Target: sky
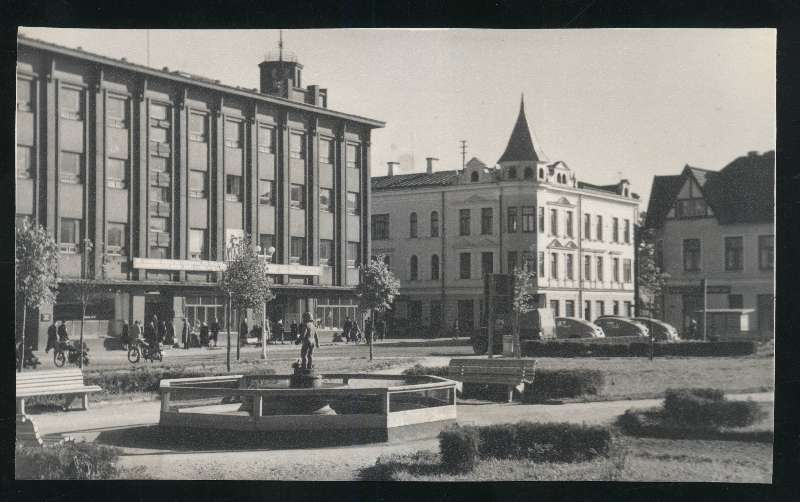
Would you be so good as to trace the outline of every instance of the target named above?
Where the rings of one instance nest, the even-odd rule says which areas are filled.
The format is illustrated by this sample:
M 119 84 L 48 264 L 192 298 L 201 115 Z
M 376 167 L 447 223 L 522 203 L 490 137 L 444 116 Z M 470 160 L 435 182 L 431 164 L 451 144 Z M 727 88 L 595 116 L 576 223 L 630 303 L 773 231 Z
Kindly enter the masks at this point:
M 549 30 L 425 29 L 323 29 L 315 30 L 283 30 L 284 49 L 295 53 L 303 67 L 303 85 L 316 84 L 328 89 L 328 108 L 385 121 L 386 127 L 372 132 L 372 176 L 385 175 L 387 161 L 401 161 L 400 172 L 424 172 L 427 157 L 438 157 L 436 170 L 461 168 L 460 140 L 467 141 L 466 159 L 477 157 L 490 166 L 495 164 L 505 148 L 524 93 L 527 120 L 549 161 L 563 160 L 582 181 L 608 185 L 626 177 L 643 199 L 642 210 L 646 210 L 653 175 L 678 174 L 686 164 L 716 170 L 749 151 L 765 151 L 775 149 L 775 29 L 629 29 Z M 249 88 L 258 87 L 258 63 L 278 45 L 278 30 L 149 30 L 149 56 L 146 30 L 116 30 L 21 28 L 30 37 L 155 67 L 181 70 Z

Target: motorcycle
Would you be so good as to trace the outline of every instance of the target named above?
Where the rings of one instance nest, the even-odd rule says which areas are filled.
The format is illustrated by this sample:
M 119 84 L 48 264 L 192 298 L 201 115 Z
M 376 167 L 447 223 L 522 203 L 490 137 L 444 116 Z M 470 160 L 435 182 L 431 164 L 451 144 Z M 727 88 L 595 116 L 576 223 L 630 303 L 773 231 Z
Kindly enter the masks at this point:
M 154 362 L 163 360 L 163 356 L 160 345 L 157 343 L 152 346 L 147 343 L 143 340 L 136 340 L 129 346 L 127 357 L 130 363 L 134 364 L 139 362 L 142 357 L 146 361 Z
M 59 342 L 54 350 L 54 363 L 56 367 L 63 367 L 66 362 L 77 366 L 80 356 L 80 351 L 78 347 L 78 342 L 71 343 L 68 341 L 63 342 Z M 88 355 L 89 349 L 84 341 L 83 348 L 83 366 L 89 365 L 89 359 Z

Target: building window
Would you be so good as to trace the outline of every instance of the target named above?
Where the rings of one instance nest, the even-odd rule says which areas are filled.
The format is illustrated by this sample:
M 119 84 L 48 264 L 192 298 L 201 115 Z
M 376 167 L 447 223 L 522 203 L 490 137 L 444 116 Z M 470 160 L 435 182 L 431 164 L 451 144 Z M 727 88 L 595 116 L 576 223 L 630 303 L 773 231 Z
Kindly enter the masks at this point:
M 513 273 L 517 266 L 518 253 L 515 251 L 508 251 L 507 256 L 507 267 L 508 273 Z
M 539 233 L 544 233 L 545 229 L 545 217 L 544 208 L 539 206 L 538 211 L 538 217 Z
M 430 274 L 431 280 L 438 280 L 440 272 L 439 263 L 439 259 L 438 255 L 431 255 L 431 265 Z
M 291 237 L 290 242 L 290 263 L 297 264 L 305 264 L 306 251 L 305 246 L 306 241 L 304 237 Z
M 507 171 L 508 178 L 513 180 L 517 179 L 517 172 L 516 167 L 509 167 Z
M 619 220 L 617 217 L 613 217 L 615 218 L 612 218 L 612 242 L 617 243 L 619 242 Z
M 158 103 L 151 103 L 149 108 L 150 114 L 150 119 L 161 120 L 167 120 L 168 109 L 166 105 Z
M 523 261 L 523 265 L 526 272 L 532 273 L 536 273 L 536 264 L 535 253 L 527 251 L 523 253 L 522 259 Z
M 743 268 L 743 237 L 725 237 L 725 271 L 741 271 Z
M 81 238 L 81 219 L 61 218 L 61 223 L 59 245 L 60 252 L 65 253 L 77 253 Z
M 258 127 L 258 151 L 263 153 L 267 153 L 271 154 L 274 153 L 274 129 L 270 127 Z
M 237 175 L 226 175 L 226 188 L 225 199 L 229 201 L 240 202 L 242 199 L 242 177 Z
M 106 162 L 106 187 L 113 188 L 124 189 L 127 185 L 126 181 L 127 177 L 127 161 L 122 159 L 108 158 Z
M 550 274 L 551 278 L 556 279 L 558 279 L 558 257 L 557 253 L 551 253 L 551 269 Z
M 334 250 L 333 245 L 333 240 L 325 239 L 320 239 L 319 244 L 319 250 L 320 264 L 324 266 L 328 266 L 333 264 L 333 254 Z
M 683 253 L 684 271 L 691 272 L 698 271 L 700 270 L 701 248 L 701 244 L 700 239 L 683 239 Z
M 592 320 L 591 319 L 591 301 L 585 299 L 584 304 L 584 319 L 588 321 Z
M 535 224 L 535 207 L 531 206 L 527 206 L 522 208 L 523 221 L 523 232 L 529 232 L 527 233 L 535 232 L 536 229 Z
M 319 198 L 320 210 L 326 212 L 334 212 L 334 201 L 333 192 L 331 189 L 321 188 L 319 190 Z
M 559 304 L 560 304 L 559 300 L 550 300 L 549 305 L 550 303 L 550 308 L 553 312 L 553 316 L 556 317 L 560 317 L 560 313 Z
M 598 256 L 596 259 L 596 277 L 597 281 L 602 282 L 604 281 L 604 264 L 603 262 L 604 260 L 602 256 Z
M 258 243 L 261 248 L 261 254 L 266 254 L 270 247 L 275 247 L 275 238 L 273 234 L 259 234 L 259 239 Z
M 632 303 L 629 301 L 625 301 L 627 302 L 624 302 L 626 313 L 628 317 L 632 317 L 634 316 L 634 312 Z
M 613 301 L 612 308 L 612 314 L 615 316 L 619 315 L 619 301 Z
M 612 278 L 613 282 L 619 282 L 619 258 L 613 258 L 612 263 Z
M 225 123 L 224 128 L 225 146 L 229 148 L 238 149 L 242 148 L 243 125 L 242 122 L 230 120 L 226 120 Z
M 538 255 L 538 270 L 539 276 L 543 278 L 545 275 L 545 253 L 543 252 L 539 252 Z
M 33 90 L 33 81 L 25 78 L 17 78 L 16 85 L 16 102 L 17 110 L 24 111 L 31 111 L 34 91 Z
M 17 145 L 16 150 L 17 157 L 16 158 L 16 178 L 29 179 L 32 177 L 33 169 L 32 155 L 33 151 L 32 147 Z
M 319 162 L 326 164 L 333 164 L 333 160 L 335 155 L 333 150 L 334 142 L 330 139 L 324 138 L 320 138 L 319 143 L 320 152 L 319 155 Z
M 493 233 L 493 208 L 481 208 L 481 234 L 488 235 Z
M 524 170 L 524 178 L 525 180 L 529 180 L 534 178 L 534 173 L 533 168 L 527 166 Z
M 591 280 L 591 257 L 589 256 L 584 256 L 584 280 Z
M 190 229 L 189 242 L 189 257 L 193 260 L 203 260 L 207 259 L 207 248 L 206 244 L 207 238 L 206 239 L 207 231 L 204 229 Z
M 596 218 L 596 238 L 599 242 L 603 240 L 603 220 L 601 215 L 597 215 Z
M 168 223 L 168 219 L 163 217 L 151 216 L 149 219 L 149 230 L 157 232 L 167 232 L 169 227 Z
M 575 315 L 575 301 L 573 300 L 565 300 L 565 316 L 568 317 L 574 317 Z
M 599 317 L 604 315 L 604 301 L 596 301 L 596 315 Z
M 375 240 L 384 240 L 389 238 L 389 214 L 376 214 L 371 216 L 372 230 L 372 238 Z
M 623 275 L 624 283 L 632 283 L 632 259 L 623 259 Z
M 591 218 L 589 214 L 584 214 L 584 231 L 583 229 L 584 234 L 583 236 L 585 239 L 590 240 L 591 238 Z
M 482 270 L 482 274 L 493 274 L 493 252 L 482 252 L 481 257 Z
M 348 143 L 346 147 L 346 168 L 360 169 L 361 163 L 359 148 L 358 147 L 359 145 Z
M 346 247 L 346 258 L 347 266 L 352 268 L 357 266 L 360 261 L 360 242 L 348 241 Z
M 557 236 L 558 234 L 558 216 L 557 209 L 550 209 L 550 235 Z
M 294 208 L 301 209 L 305 209 L 305 189 L 304 185 L 298 184 L 290 184 L 290 206 Z
M 627 245 L 631 242 L 630 237 L 631 239 L 631 233 L 630 220 L 626 219 L 624 219 L 624 241 Z
M 290 136 L 290 158 L 297 159 L 305 159 L 305 134 L 292 133 Z
M 418 220 L 416 212 L 411 212 L 409 220 L 409 238 L 418 238 Z
M 538 171 L 539 175 L 539 179 L 544 179 L 545 176 L 544 169 L 540 167 Z
M 471 174 L 471 182 L 478 182 L 479 180 L 479 175 L 477 172 L 473 171 Z
M 759 268 L 762 270 L 770 270 L 774 269 L 774 235 L 763 235 L 758 237 L 759 255 Z
M 675 210 L 676 218 L 682 219 L 689 218 L 702 217 L 707 215 L 707 206 L 705 200 L 701 198 L 697 198 L 693 199 L 676 200 Z
M 208 123 L 206 115 L 194 113 L 190 113 L 189 118 L 189 137 L 190 141 L 204 143 L 208 141 Z
M 518 216 L 518 212 L 516 207 L 507 207 L 507 233 L 515 233 L 518 231 L 519 223 Z
M 206 198 L 207 182 L 207 173 L 203 171 L 191 170 L 189 172 L 189 197 L 196 198 Z
M 360 202 L 359 193 L 355 192 L 347 192 L 346 197 L 347 213 L 352 215 L 356 215 L 360 214 Z
M 82 120 L 83 102 L 83 95 L 82 90 L 78 89 L 62 87 L 59 93 L 59 101 L 60 117 L 65 119 L 74 120 Z
M 471 253 L 459 253 L 459 259 L 460 279 L 471 279 Z
M 258 180 L 258 186 L 259 204 L 266 205 L 273 205 L 274 201 L 273 182 L 268 180 Z M 325 189 L 321 189 L 321 192 Z
M 412 255 L 410 259 L 410 273 L 409 278 L 412 282 L 418 280 L 418 259 L 416 255 Z
M 574 264 L 573 262 L 574 258 L 572 254 L 565 254 L 565 265 L 566 279 L 570 280 L 574 280 Z
M 430 215 L 430 233 L 431 237 L 439 237 L 439 213 L 436 211 L 432 211 Z
M 107 244 L 106 249 L 109 255 L 116 255 L 127 256 L 127 225 L 124 223 L 115 223 L 109 222 L 107 229 Z
M 471 209 L 460 209 L 459 212 L 459 234 L 462 236 L 466 236 L 470 235 L 471 213 Z
M 743 309 L 743 294 L 728 294 L 728 308 L 733 309 Z
M 80 184 L 82 177 L 83 154 L 73 152 L 61 151 L 59 157 L 59 178 L 62 183 Z
M 566 235 L 569 237 L 574 237 L 573 224 L 574 226 L 573 217 L 573 212 L 571 211 L 566 211 Z

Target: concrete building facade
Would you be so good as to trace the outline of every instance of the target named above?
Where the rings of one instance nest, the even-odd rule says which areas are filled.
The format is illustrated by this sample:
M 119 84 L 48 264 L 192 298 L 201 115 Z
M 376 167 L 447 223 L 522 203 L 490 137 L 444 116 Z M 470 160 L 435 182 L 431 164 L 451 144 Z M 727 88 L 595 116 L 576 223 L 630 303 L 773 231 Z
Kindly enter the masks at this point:
M 19 36 L 18 41 L 16 117 L 16 217 L 42 224 L 59 243 L 62 282 L 91 277 L 107 287 L 107 294 L 89 307 L 88 337 L 104 337 L 118 333 L 123 320 L 172 319 L 179 333 L 185 319 L 191 322 L 225 318 L 225 300 L 217 285 L 227 242 L 248 233 L 262 249 L 276 248 L 270 269 L 277 297 L 267 307 L 271 319 L 296 320 L 307 309 L 333 328 L 355 311 L 354 287 L 359 281 L 357 265 L 370 254 L 370 141 L 372 129 L 384 126 L 383 122 L 327 109 L 328 91 L 315 85 L 301 86 L 302 64 L 282 54 L 259 64 L 261 89 L 243 89 L 179 71 L 159 70 Z M 43 347 L 45 331 L 52 319 L 76 321 L 76 300 L 61 294 L 55 306 L 34 313 L 30 336 Z M 92 253 L 85 252 L 87 238 L 95 245 Z
M 539 304 L 553 309 L 557 315 L 593 319 L 604 314 L 632 314 L 634 302 L 634 226 L 638 216 L 638 196 L 632 192 L 626 179 L 608 187 L 579 182 L 566 163 L 548 161 L 528 128 L 523 102 L 506 150 L 493 168 L 473 157 L 461 170 L 435 171 L 435 158 L 429 158 L 426 173 L 394 174 L 395 164 L 390 163 L 388 176 L 373 178 L 372 235 L 373 255 L 383 254 L 402 284 L 393 316 L 398 330 L 423 326 L 436 330 L 458 328 L 464 332 L 479 328 L 484 319 L 483 276 L 487 273 L 507 273 L 522 265 L 535 272 Z
M 687 334 L 691 318 L 701 323 L 702 316 L 697 312 L 703 308 L 701 280 L 707 280 L 707 309 L 721 312 L 727 310 L 736 317 L 743 317 L 742 324 L 727 327 L 715 326 L 719 335 L 747 333 L 771 337 L 774 331 L 774 181 L 775 151 L 763 153 L 751 152 L 733 161 L 719 172 L 688 166 L 679 175 L 655 177 L 648 207 L 646 226 L 655 230 L 657 263 L 670 277 L 662 300 L 665 320 Z

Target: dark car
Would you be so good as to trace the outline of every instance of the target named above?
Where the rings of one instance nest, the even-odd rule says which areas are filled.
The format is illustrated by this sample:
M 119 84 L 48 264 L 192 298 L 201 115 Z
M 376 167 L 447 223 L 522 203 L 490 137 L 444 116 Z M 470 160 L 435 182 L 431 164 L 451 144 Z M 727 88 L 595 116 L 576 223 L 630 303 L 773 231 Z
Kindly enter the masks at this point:
M 678 333 L 675 327 L 661 320 L 644 317 L 634 317 L 633 320 L 637 321 L 649 328 L 652 332 L 655 341 L 674 341 L 679 339 Z
M 581 338 L 600 338 L 605 337 L 603 330 L 595 324 L 585 320 L 577 318 L 565 317 L 557 317 L 555 321 L 556 325 L 556 336 L 558 339 Z
M 649 337 L 649 329 L 643 324 L 630 318 L 611 316 L 603 316 L 596 319 L 594 323 L 601 327 L 607 337 Z
M 555 322 L 552 310 L 547 308 L 538 308 L 522 315 L 520 321 L 520 340 L 546 340 L 556 338 Z M 512 314 L 498 315 L 495 320 L 495 330 L 493 340 L 493 354 L 501 354 L 503 350 L 503 335 L 512 335 Z M 475 354 L 481 355 L 488 352 L 488 326 L 482 326 L 479 332 L 471 337 L 471 343 Z

